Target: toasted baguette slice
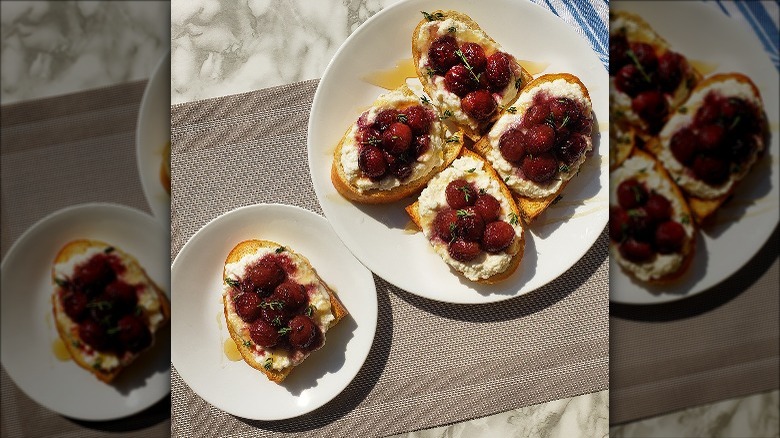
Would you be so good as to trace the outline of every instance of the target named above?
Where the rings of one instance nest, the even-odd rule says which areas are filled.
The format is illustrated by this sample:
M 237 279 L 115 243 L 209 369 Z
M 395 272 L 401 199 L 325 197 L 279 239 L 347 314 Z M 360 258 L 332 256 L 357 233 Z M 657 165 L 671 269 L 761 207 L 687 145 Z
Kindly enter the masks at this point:
M 647 22 L 637 15 L 626 11 L 610 11 L 610 34 L 611 46 L 621 36 L 625 36 L 629 45 L 635 43 L 645 43 L 650 45 L 659 61 L 668 52 L 679 54 L 680 81 L 674 90 L 665 89 L 662 94 L 669 108 L 667 116 L 655 123 L 650 123 L 638 115 L 632 107 L 632 97 L 619 89 L 616 83 L 618 69 L 627 64 L 637 65 L 638 58 L 629 56 L 619 59 L 610 59 L 611 64 L 618 67 L 610 69 L 610 104 L 612 117 L 610 121 L 613 124 L 627 122 L 636 130 L 636 134 L 645 141 L 650 141 L 662 127 L 671 112 L 685 101 L 696 84 L 702 79 L 702 75 L 689 63 L 685 56 L 673 51 L 669 43 L 656 32 Z M 662 88 L 657 82 L 658 75 L 651 76 L 650 72 L 644 72 L 653 79 L 653 89 Z
M 437 10 L 430 14 L 424 13 L 424 17 L 415 28 L 412 38 L 412 56 L 418 76 L 426 93 L 443 114 L 449 115 L 447 121 L 463 129 L 468 137 L 475 141 L 485 133 L 492 122 L 498 118 L 502 108 L 508 108 L 515 100 L 519 92 L 533 77 L 517 62 L 516 58 L 507 52 L 468 16 L 460 12 L 449 10 Z M 487 58 L 497 52 L 503 52 L 510 61 L 511 78 L 504 88 L 492 94 L 498 108 L 486 119 L 478 120 L 468 115 L 461 107 L 461 98 L 444 87 L 444 72 L 435 73 L 429 59 L 429 50 L 433 42 L 438 38 L 445 35 L 454 37 L 459 47 L 465 42 L 477 43 L 482 47 Z M 460 63 L 465 65 L 461 59 Z
M 94 375 L 103 382 L 110 383 L 125 369 L 154 344 L 156 332 L 168 323 L 170 318 L 170 304 L 166 295 L 159 286 L 152 281 L 134 257 L 111 245 L 97 240 L 74 240 L 63 246 L 56 256 L 52 270 L 52 279 L 55 289 L 52 295 L 52 303 L 55 324 L 60 337 L 74 361 L 80 366 Z M 65 298 L 78 295 L 86 297 L 77 284 L 77 269 L 94 257 L 105 258 L 115 270 L 118 265 L 121 272 L 114 271 L 117 279 L 134 287 L 138 303 L 136 308 L 120 315 L 127 316 L 133 314 L 143 322 L 151 334 L 151 341 L 148 346 L 136 352 L 132 352 L 124 348 L 96 351 L 80 336 L 79 323 L 70 317 L 66 310 Z M 91 320 L 88 309 L 99 302 L 115 305 L 115 302 L 109 301 L 101 288 L 92 292 L 94 298 L 85 298 L 80 307 L 84 320 Z M 112 325 L 107 328 L 109 333 L 121 331 L 121 327 L 115 321 L 105 320 Z
M 509 278 L 516 270 L 523 256 L 525 239 L 524 229 L 518 218 L 519 212 L 510 192 L 487 161 L 480 156 L 464 148 L 459 157 L 446 169 L 434 178 L 422 192 L 418 201 L 406 207 L 406 211 L 411 219 L 424 234 L 435 250 L 451 267 L 470 280 L 484 284 L 493 284 Z M 483 252 L 474 259 L 464 263 L 453 259 L 448 252 L 448 243 L 438 237 L 432 227 L 437 211 L 448 207 L 444 190 L 450 182 L 461 178 L 475 185 L 477 192 L 481 189 L 499 200 L 501 207 L 498 219 L 510 224 L 515 229 L 515 237 L 509 247 L 495 254 Z M 489 264 L 485 261 L 490 257 L 503 259 L 494 272 L 483 270 Z
M 282 382 L 294 368 L 305 360 L 310 354 L 323 346 L 325 342 L 325 333 L 346 316 L 348 312 L 336 294 L 320 277 L 307 258 L 275 242 L 264 240 L 247 240 L 236 245 L 227 256 L 223 270 L 223 307 L 229 333 L 246 363 L 266 375 L 269 380 L 278 383 Z M 242 264 L 253 263 L 268 256 L 285 262 L 279 264 L 285 272 L 285 277 L 305 287 L 309 296 L 307 304 L 297 313 L 309 316 L 320 329 L 321 339 L 317 347 L 306 351 L 291 351 L 287 349 L 274 347 L 266 349 L 254 344 L 249 333 L 249 325 L 236 312 L 235 301 L 241 294 L 255 292 L 242 292 L 235 282 L 240 282 L 244 273 Z M 272 356 L 272 362 L 283 361 L 286 356 L 289 360 L 287 366 L 276 367 L 266 364 L 266 356 L 269 352 Z
M 407 86 L 403 85 L 397 89 L 379 96 L 368 110 L 343 135 L 334 152 L 331 170 L 331 180 L 334 186 L 341 195 L 354 202 L 376 204 L 394 202 L 414 194 L 423 188 L 430 178 L 451 163 L 457 156 L 463 144 L 464 136 L 462 132 L 447 136 L 446 127 L 440 121 L 434 108 L 424 104 Z M 430 141 L 428 150 L 411 163 L 412 167 L 411 175 L 401 181 L 388 171 L 377 183 L 363 174 L 358 165 L 360 150 L 371 145 L 361 145 L 356 137 L 361 135 L 361 124 L 371 125 L 382 111 L 394 109 L 402 113 L 406 110 L 415 106 L 426 108 L 431 121 L 428 133 Z M 415 148 L 414 139 L 410 148 Z
M 717 211 L 724 202 L 730 198 L 738 184 L 750 171 L 758 160 L 763 156 L 769 141 L 769 130 L 760 92 L 752 81 L 745 75 L 738 73 L 724 73 L 711 76 L 699 83 L 683 106 L 677 109 L 657 138 L 647 144 L 647 149 L 656 156 L 686 194 L 697 222 L 702 224 Z M 726 162 L 729 167 L 727 179 L 723 183 L 717 184 L 707 183 L 696 177 L 692 164 L 685 165 L 676 158 L 671 149 L 672 138 L 681 131 L 692 128 L 696 133 L 701 126 L 693 126 L 699 110 L 706 106 L 707 99 L 718 99 L 722 102 L 738 99 L 748 104 L 742 115 L 730 116 L 719 110 L 715 110 L 713 124 L 719 125 L 728 134 L 740 129 L 739 123 L 747 124 L 746 130 L 742 137 L 734 137 L 730 140 L 727 134 L 721 148 L 730 152 L 737 146 L 736 138 L 741 138 L 742 144 L 752 145 L 745 153 L 744 162 Z M 702 154 L 695 152 L 693 159 Z M 713 104 L 713 108 L 720 108 L 717 104 Z
M 641 281 L 656 284 L 670 283 L 677 280 L 686 273 L 694 257 L 697 227 L 692 218 L 692 212 L 680 190 L 660 163 L 651 155 L 636 148 L 630 157 L 618 168 L 610 174 L 610 247 L 611 255 L 626 273 Z M 621 237 L 621 241 L 616 241 L 614 236 L 616 224 L 612 222 L 619 220 L 614 209 L 620 210 L 617 195 L 617 189 L 622 182 L 633 178 L 641 183 L 649 193 L 657 193 L 669 200 L 672 208 L 671 219 L 681 225 L 685 233 L 684 242 L 679 253 L 673 254 L 655 254 L 649 262 L 637 263 L 629 260 L 622 255 L 620 248 L 621 242 L 629 237 L 625 234 Z M 624 229 L 621 233 L 627 233 Z
M 637 137 L 632 127 L 627 122 L 616 117 L 611 120 L 616 120 L 609 131 L 609 167 L 610 171 L 614 170 L 628 158 L 637 146 Z M 610 117 L 614 117 L 611 113 Z
M 474 146 L 475 151 L 484 156 L 496 170 L 501 179 L 505 182 L 514 195 L 523 220 L 528 225 L 543 212 L 561 193 L 578 171 L 592 149 L 592 109 L 588 90 L 576 76 L 566 73 L 543 75 L 533 80 L 523 89 L 514 106 L 515 111 L 504 113 L 491 129 L 489 133 L 481 138 Z M 555 101 L 565 97 L 576 102 L 578 110 L 584 121 L 581 127 L 570 126 L 571 130 L 569 134 L 572 138 L 580 136 L 586 145 L 579 155 L 572 163 L 567 165 L 561 161 L 557 161 L 558 168 L 550 181 L 542 183 L 536 183 L 524 177 L 521 168 L 522 160 L 528 159 L 527 153 L 521 161 L 509 162 L 503 155 L 500 149 L 501 138 L 509 131 L 520 131 L 525 135 L 530 129 L 526 126 L 521 126 L 529 109 L 535 105 L 535 99 L 541 96 Z M 556 134 L 561 136 L 569 120 L 566 115 L 559 121 L 553 116 Z M 550 151 L 556 154 L 559 147 L 557 143 Z

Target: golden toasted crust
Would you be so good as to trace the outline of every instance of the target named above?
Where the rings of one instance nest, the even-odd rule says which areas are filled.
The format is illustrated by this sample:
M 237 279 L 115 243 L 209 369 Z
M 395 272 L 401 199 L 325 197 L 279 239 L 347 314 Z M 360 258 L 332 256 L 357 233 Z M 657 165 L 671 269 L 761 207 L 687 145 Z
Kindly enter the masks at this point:
M 427 18 L 423 18 L 417 25 L 414 30 L 412 36 L 412 57 L 418 77 L 426 93 L 431 97 L 434 86 L 427 80 L 428 76 L 427 72 L 421 70 L 420 60 L 423 53 L 427 53 L 428 46 L 420 46 L 417 42 L 423 25 L 428 22 Z M 468 16 L 457 11 L 449 10 L 438 10 L 431 13 L 431 15 L 442 14 L 446 20 L 450 18 L 460 22 L 467 26 L 470 30 L 475 31 L 482 32 L 489 41 L 499 47 L 499 44 L 483 31 L 476 22 Z M 459 126 L 471 140 L 477 141 L 487 130 L 492 123 L 500 117 L 502 111 L 496 111 L 490 119 L 479 124 L 477 129 L 473 129 L 468 126 Z M 515 101 L 520 92 L 533 78 L 531 74 L 522 67 L 512 55 L 515 66 L 515 71 L 520 72 L 520 88 L 516 90 L 516 95 L 504 106 L 509 107 Z M 511 89 L 515 85 L 511 84 L 507 86 Z
M 702 225 L 706 224 L 713 215 L 732 195 L 739 182 L 738 180 L 737 183 L 733 184 L 730 190 L 722 195 L 714 198 L 702 198 L 684 190 L 689 205 L 692 211 L 692 215 L 698 224 Z M 758 89 L 750 78 L 740 73 L 722 73 L 713 75 L 702 81 L 698 84 L 691 94 L 695 93 L 708 88 L 717 89 L 719 83 L 732 80 L 749 85 L 753 93 L 761 102 L 761 95 Z M 659 156 L 664 147 L 661 141 L 657 137 L 646 143 L 646 149 L 657 157 Z M 759 146 L 765 151 L 766 145 L 767 133 L 762 133 L 761 140 L 765 143 Z M 686 109 L 686 115 L 693 118 L 693 114 L 689 114 L 690 109 Z M 678 107 L 673 115 L 680 113 Z
M 457 141 L 447 141 L 443 139 L 442 143 L 444 148 L 443 153 L 444 160 L 442 164 L 432 169 L 427 175 L 389 190 L 376 189 L 360 191 L 357 187 L 350 183 L 346 175 L 341 162 L 341 154 L 342 148 L 352 128 L 351 124 L 340 140 L 334 151 L 331 169 L 331 181 L 338 192 L 350 201 L 362 203 L 377 204 L 394 202 L 414 194 L 423 188 L 433 176 L 449 165 L 457 156 L 463 145 L 464 136 L 462 132 L 457 133 Z M 416 98 L 415 94 L 405 85 L 396 89 L 405 95 Z M 379 99 L 373 103 L 374 107 L 379 103 Z M 403 109 L 408 106 L 403 106 L 396 109 Z M 455 136 L 450 138 L 455 140 Z
M 520 211 L 520 215 L 525 223 L 529 224 L 540 215 L 541 215 L 548 206 L 552 204 L 555 200 L 565 188 L 572 179 L 563 182 L 556 192 L 541 198 L 536 198 L 526 197 L 513 192 L 515 200 Z M 536 88 L 542 84 L 552 82 L 559 79 L 563 79 L 579 87 L 586 100 L 590 102 L 588 90 L 576 76 L 568 73 L 558 73 L 554 74 L 547 74 L 539 77 L 530 82 L 522 91 L 522 93 L 534 93 Z M 483 156 L 486 156 L 491 147 L 488 136 L 484 136 L 474 145 L 474 149 Z M 516 109 L 523 114 L 527 108 Z
M 240 334 L 236 332 L 236 327 L 229 323 L 228 296 L 223 294 L 223 310 L 229 333 L 242 357 L 247 364 L 265 374 L 269 380 L 278 383 L 282 382 L 295 367 L 294 365 L 281 370 L 267 369 L 257 360 L 249 347 L 244 344 Z M 241 260 L 244 256 L 253 254 L 264 248 L 280 248 L 281 244 L 266 240 L 248 240 L 239 243 L 231 250 L 226 259 L 223 268 L 223 280 L 226 276 L 225 271 L 225 265 Z M 285 246 L 285 251 L 301 258 L 301 263 L 305 264 L 314 271 L 319 281 L 327 290 L 331 304 L 331 309 L 334 319 L 327 328 L 329 329 L 333 327 L 349 313 L 338 297 L 328 284 L 324 282 L 306 257 Z
M 55 325 L 59 335 L 74 362 L 94 375 L 100 380 L 106 383 L 112 382 L 128 365 L 115 367 L 111 371 L 96 368 L 84 358 L 82 352 L 75 344 L 83 343 L 77 332 L 69 332 L 60 320 L 61 317 L 69 319 L 65 313 L 59 298 L 59 289 L 57 285 L 56 273 L 53 266 L 51 275 L 52 281 L 55 286 L 55 291 L 51 297 Z M 124 265 L 137 267 L 144 276 L 143 284 L 151 286 L 156 293 L 160 304 L 160 311 L 164 319 L 159 327 L 166 325 L 170 319 L 170 303 L 167 297 L 160 287 L 151 280 L 135 258 L 124 252 L 120 249 L 101 241 L 95 240 L 80 239 L 68 243 L 62 247 L 55 257 L 53 265 L 67 262 L 73 257 L 83 253 L 94 247 L 104 248 L 112 246 L 115 254 L 119 255 Z M 143 351 L 134 355 L 133 360 L 145 352 Z M 152 332 L 153 339 L 156 332 Z
M 691 238 L 687 240 L 681 252 L 683 255 L 683 262 L 677 270 L 664 276 L 646 281 L 648 283 L 660 285 L 674 282 L 686 273 L 691 264 L 694 257 L 696 246 L 696 236 L 697 230 L 695 223 L 691 223 L 694 229 Z M 655 157 L 639 149 L 634 149 L 630 158 L 635 156 L 644 158 L 653 161 L 653 171 L 669 183 L 675 198 L 677 198 L 682 206 L 684 215 L 692 216 L 692 211 L 685 199 L 683 193 L 670 177 L 667 171 Z M 632 275 L 630 271 L 623 269 L 627 274 Z M 616 244 L 610 240 L 610 246 Z
M 621 121 L 615 118 L 616 122 L 611 126 L 609 140 L 610 144 L 609 167 L 610 171 L 615 169 L 621 165 L 631 154 L 637 146 L 637 139 L 633 128 L 624 121 Z
M 513 274 L 519 265 L 524 253 L 525 239 L 525 230 L 518 239 L 517 237 L 512 244 L 512 250 L 516 250 L 510 264 L 505 271 L 496 274 L 487 278 L 475 281 L 483 284 L 494 284 L 507 278 Z M 502 194 L 508 202 L 513 213 L 519 216 L 520 212 L 509 190 L 500 178 L 496 172 L 484 158 L 468 149 L 464 148 L 458 157 L 471 157 L 484 162 L 484 168 L 491 178 L 497 182 Z M 419 213 L 419 201 L 415 201 L 414 203 L 406 207 L 405 210 L 418 229 L 422 229 Z

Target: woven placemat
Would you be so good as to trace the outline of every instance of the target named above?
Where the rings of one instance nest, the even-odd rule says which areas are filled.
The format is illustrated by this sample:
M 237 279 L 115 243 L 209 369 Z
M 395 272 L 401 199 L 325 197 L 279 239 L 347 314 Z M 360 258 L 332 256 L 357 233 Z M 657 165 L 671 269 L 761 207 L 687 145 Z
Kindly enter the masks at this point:
M 774 389 L 779 387 L 780 351 L 780 262 L 778 258 L 778 227 L 761 249 L 735 274 L 713 288 L 678 302 L 649 306 L 611 305 L 610 332 L 610 424 L 617 424 L 716 401 Z
M 137 116 L 146 81 L 138 81 L 79 93 L 2 106 L 0 110 L 0 122 L 2 126 L 2 147 L 0 151 L 0 185 L 2 192 L 0 214 L 2 233 L 0 248 L 3 257 L 16 239 L 29 227 L 50 213 L 69 206 L 90 202 L 106 202 L 122 204 L 149 212 L 138 175 L 135 147 L 135 131 Z M 71 420 L 41 407 L 19 390 L 4 369 L 0 375 L 2 394 L 0 437 L 81 437 L 104 436 L 110 431 L 117 436 L 138 436 L 149 437 L 168 436 L 170 431 L 170 401 L 168 397 L 146 410 L 129 418 L 106 422 L 87 422 Z M 74 394 L 73 402 L 78 403 L 78 394 Z
M 228 414 L 198 398 L 176 372 L 172 372 L 172 431 L 174 436 L 269 436 L 277 433 L 299 436 L 369 436 L 399 433 L 474 418 L 519 407 L 606 389 L 608 385 L 608 281 L 607 238 L 604 232 L 588 253 L 565 274 L 539 290 L 505 302 L 485 305 L 451 305 L 420 298 L 397 288 L 375 276 L 378 298 L 378 325 L 375 339 L 365 364 L 348 387 L 326 405 L 304 416 L 275 422 L 249 421 Z M 306 144 L 307 124 L 317 79 L 270 89 L 172 106 L 172 259 L 194 233 L 212 219 L 235 208 L 258 203 L 288 203 L 322 214 L 309 175 Z

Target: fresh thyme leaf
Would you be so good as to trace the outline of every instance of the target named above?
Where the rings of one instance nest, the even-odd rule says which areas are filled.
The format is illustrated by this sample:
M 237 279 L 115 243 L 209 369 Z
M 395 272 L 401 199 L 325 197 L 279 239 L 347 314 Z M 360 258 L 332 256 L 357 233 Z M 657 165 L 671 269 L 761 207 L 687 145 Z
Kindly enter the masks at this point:
M 446 142 L 447 143 L 454 143 L 460 141 L 460 139 L 458 135 L 456 134 L 447 139 Z
M 730 125 L 728 129 L 731 130 L 735 128 L 739 123 L 741 120 L 741 116 L 737 116 Z
M 632 209 L 627 212 L 627 214 L 631 217 L 639 217 L 644 216 L 644 214 L 641 210 L 637 209 Z
M 558 203 L 563 197 L 562 195 L 558 195 L 552 202 L 551 205 L 554 205 Z
M 400 113 L 397 116 L 397 120 L 402 123 L 408 123 L 408 118 L 406 114 Z
M 273 358 L 270 357 L 266 359 L 263 364 L 264 369 L 269 370 L 272 368 L 273 362 Z
M 92 365 L 92 368 L 95 369 L 100 369 L 102 366 L 102 358 L 98 357 Z
M 440 120 L 445 120 L 452 116 L 453 115 L 452 111 L 448 110 L 445 110 L 439 117 Z
M 278 334 L 283 335 L 289 333 L 292 329 L 289 327 L 284 327 L 278 330 Z
M 467 217 L 472 215 L 472 213 L 467 210 L 463 209 L 460 209 L 456 211 L 456 215 L 459 217 Z
M 227 277 L 223 280 L 231 287 L 236 288 L 239 286 L 239 282 L 237 280 Z
M 245 340 L 242 342 L 243 346 L 248 348 L 252 345 L 250 341 L 246 340 Z
M 74 340 L 72 342 L 71 340 L 71 345 L 76 348 L 79 348 L 81 344 L 78 341 Z
M 471 194 L 471 190 L 469 186 L 461 186 L 463 187 L 458 187 L 458 190 L 463 192 L 465 200 L 467 203 L 469 201 Z
M 570 118 L 568 115 L 566 115 L 563 120 L 562 123 L 558 129 L 561 129 L 569 122 Z
M 67 280 L 59 279 L 60 278 L 55 278 L 55 280 L 54 280 L 57 285 L 63 288 L 67 288 L 69 284 Z
M 509 214 L 510 222 L 511 225 L 517 225 L 518 223 L 518 215 L 513 212 Z
M 281 321 L 279 316 L 278 316 L 273 319 L 272 324 L 275 326 L 279 326 L 281 325 Z
M 428 105 L 432 103 L 431 102 L 426 96 L 422 96 L 420 99 L 421 103 L 424 104 Z
M 516 107 L 514 106 L 510 106 L 506 111 L 512 114 L 515 114 L 517 111 Z
M 486 193 L 486 189 L 485 188 L 481 188 L 480 190 L 479 188 L 479 194 L 484 194 Z
M 136 316 L 141 316 L 143 312 L 143 311 L 142 307 L 138 306 L 136 306 L 135 313 Z
M 521 88 L 522 84 L 522 78 L 517 78 L 514 83 L 515 88 L 519 90 Z
M 570 169 L 568 165 L 564 164 L 561 164 L 560 168 L 559 166 L 559 171 L 562 172 L 569 172 Z
M 311 316 L 313 315 L 314 311 L 314 307 L 311 305 L 309 305 L 305 311 L 306 316 L 312 317 Z
M 372 145 L 377 146 L 381 144 L 381 140 L 380 138 L 372 137 L 365 142 L 368 144 Z
M 430 22 L 440 20 L 444 18 L 444 17 L 443 13 L 439 12 L 437 12 L 433 14 L 428 13 L 424 11 L 420 11 L 424 16 L 425 19 Z
M 508 181 L 510 177 L 511 176 L 507 176 L 505 177 L 504 178 L 504 182 L 508 182 Z
M 286 251 L 286 248 L 283 246 L 279 246 L 281 247 L 276 248 L 275 253 L 280 253 Z
M 259 304 L 259 307 L 264 308 L 268 308 L 272 310 L 282 310 L 285 304 L 279 301 L 268 301 L 266 302 L 264 301 Z
M 685 106 L 678 108 L 678 112 L 682 114 L 686 114 L 688 110 L 687 107 L 683 107 Z
M 479 82 L 479 78 L 476 74 L 463 53 L 460 49 L 456 49 L 454 53 L 459 57 L 473 78 L 477 83 Z
M 108 254 L 114 251 L 116 249 L 112 246 L 108 246 L 110 247 L 105 248 L 103 252 L 106 254 Z
M 121 329 L 117 326 L 118 327 L 114 327 L 107 329 L 106 333 L 110 335 L 116 334 L 117 333 L 121 331 Z
M 466 171 L 470 173 L 471 173 L 475 172 L 476 168 L 471 168 Z
M 545 123 L 547 124 L 554 129 L 555 129 L 555 121 L 554 116 L 552 112 L 550 112 L 545 119 Z
M 430 77 L 434 76 L 436 74 L 436 70 L 432 68 L 428 67 L 426 67 L 426 74 Z M 428 103 L 424 96 L 422 97 L 425 99 L 424 103 Z
M 456 31 L 456 27 L 454 26 L 452 26 L 447 29 L 448 33 L 455 33 Z
M 643 197 L 643 191 L 640 186 L 637 185 L 633 185 L 630 187 L 633 194 L 636 202 L 641 203 L 641 201 Z
M 636 56 L 636 55 L 632 50 L 628 50 L 626 53 L 631 59 L 632 61 L 636 66 L 647 83 L 652 83 L 652 81 L 650 77 L 644 69 L 643 67 Z
M 112 307 L 112 303 L 108 301 L 102 300 L 98 300 L 100 301 L 94 301 L 86 305 L 87 308 L 96 308 L 99 310 L 110 310 Z
M 681 221 L 682 224 L 690 224 L 690 216 L 686 214 L 687 215 L 682 216 Z

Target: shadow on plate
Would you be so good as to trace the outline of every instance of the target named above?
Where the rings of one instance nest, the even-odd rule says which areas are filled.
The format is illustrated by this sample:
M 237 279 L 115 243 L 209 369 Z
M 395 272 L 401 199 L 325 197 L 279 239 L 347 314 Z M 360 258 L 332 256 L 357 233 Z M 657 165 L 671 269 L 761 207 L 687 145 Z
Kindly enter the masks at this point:
M 769 269 L 778 257 L 778 240 L 780 236 L 777 225 L 770 237 L 762 247 L 740 270 L 717 285 L 696 295 L 677 301 L 652 305 L 637 305 L 610 303 L 610 316 L 624 319 L 651 322 L 660 322 L 678 320 L 693 317 L 713 310 L 728 302 L 745 291 Z
M 354 337 L 354 333 L 357 328 L 357 324 L 351 315 L 347 315 L 331 330 L 327 331 L 325 345 L 319 350 L 314 352 L 285 379 L 281 385 L 287 389 L 291 394 L 298 396 L 305 390 L 315 386 L 320 378 L 329 373 L 336 373 L 344 365 L 346 358 L 346 350 L 349 340 Z
M 116 378 L 111 384 L 117 391 L 126 396 L 131 392 L 136 389 L 147 385 L 147 381 L 152 378 L 155 374 L 162 372 L 169 372 L 170 368 L 171 358 L 170 354 L 171 348 L 171 334 L 170 323 L 158 331 L 154 345 L 150 350 L 145 352 Z
M 321 407 L 305 415 L 285 420 L 271 421 L 262 421 L 250 420 L 233 416 L 238 420 L 252 427 L 262 429 L 285 433 L 299 433 L 322 427 L 341 418 L 353 410 L 365 399 L 375 386 L 386 365 L 391 347 L 393 328 L 392 311 L 388 294 L 393 286 L 374 275 L 377 290 L 378 308 L 377 330 L 370 351 L 363 365 L 354 378 L 346 388 L 332 400 Z
M 92 429 L 96 431 L 118 433 L 135 431 L 153 426 L 161 422 L 166 420 L 170 421 L 171 405 L 171 398 L 169 394 L 155 404 L 141 412 L 128 417 L 114 420 L 104 421 L 92 421 L 78 420 L 66 417 L 62 417 L 73 423 L 82 427 Z
M 406 302 L 422 310 L 444 318 L 469 322 L 495 322 L 511 320 L 530 315 L 553 305 L 566 297 L 588 280 L 607 258 L 608 252 L 606 227 L 589 252 L 593 256 L 584 256 L 568 270 L 556 279 L 544 286 L 532 292 L 507 300 L 495 303 L 481 304 L 449 304 L 431 300 L 411 294 L 398 288 L 392 287 L 392 291 Z

